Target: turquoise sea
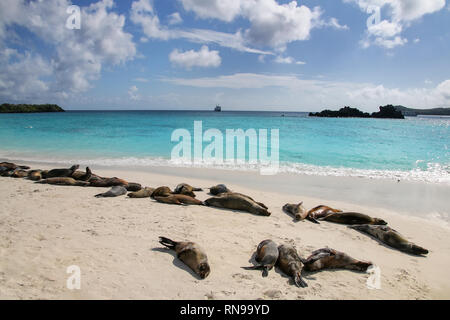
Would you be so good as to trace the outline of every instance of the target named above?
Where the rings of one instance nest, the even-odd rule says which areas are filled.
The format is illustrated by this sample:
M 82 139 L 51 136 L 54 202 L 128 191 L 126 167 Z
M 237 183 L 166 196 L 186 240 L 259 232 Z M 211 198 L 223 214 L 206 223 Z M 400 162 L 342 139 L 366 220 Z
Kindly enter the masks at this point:
M 411 117 L 404 120 L 362 119 L 335 119 L 311 118 L 305 113 L 257 112 L 162 111 L 70 111 L 63 113 L 22 114 L 0 114 L 0 158 L 66 163 L 75 162 L 90 165 L 125 165 L 142 166 L 175 165 L 169 161 L 172 149 L 178 143 L 170 141 L 174 129 L 184 128 L 193 133 L 194 121 L 202 121 L 203 129 L 216 128 L 225 134 L 225 129 L 279 129 L 279 149 L 280 171 L 298 173 L 345 176 L 384 177 L 450 183 L 450 117 Z M 243 164 L 230 168 L 238 170 L 255 170 L 254 166 Z

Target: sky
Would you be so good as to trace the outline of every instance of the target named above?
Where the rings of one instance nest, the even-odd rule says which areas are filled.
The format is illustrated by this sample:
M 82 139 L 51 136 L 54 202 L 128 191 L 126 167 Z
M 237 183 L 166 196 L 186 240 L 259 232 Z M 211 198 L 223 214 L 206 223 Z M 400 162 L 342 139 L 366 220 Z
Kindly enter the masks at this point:
M 352 106 L 368 112 L 376 111 L 380 105 L 392 104 L 418 108 L 450 107 L 450 4 L 445 0 L 319 0 L 286 1 L 282 0 L 144 0 L 126 1 L 10 0 L 0 2 L 0 103 L 56 103 L 68 110 L 170 110 L 211 110 L 219 103 L 224 110 L 314 111 Z

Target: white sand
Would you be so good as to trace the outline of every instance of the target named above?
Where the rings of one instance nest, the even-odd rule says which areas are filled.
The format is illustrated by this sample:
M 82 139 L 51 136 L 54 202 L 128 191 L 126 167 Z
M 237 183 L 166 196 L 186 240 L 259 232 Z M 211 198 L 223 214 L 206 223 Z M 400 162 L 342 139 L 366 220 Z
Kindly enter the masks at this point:
M 283 299 L 450 299 L 450 293 L 450 230 L 447 225 L 419 217 L 406 215 L 407 210 L 388 211 L 385 199 L 374 191 L 371 206 L 363 206 L 364 198 L 354 196 L 355 200 L 337 201 L 338 195 L 351 187 L 358 188 L 357 181 L 338 177 L 331 180 L 325 197 L 320 191 L 313 197 L 308 193 L 283 192 L 283 179 L 272 177 L 275 182 L 270 190 L 259 183 L 257 174 L 209 170 L 206 176 L 193 177 L 193 169 L 163 169 L 163 173 L 98 169 L 94 167 L 92 171 L 103 176 L 116 176 L 151 187 L 166 185 L 174 188 L 179 182 L 187 182 L 195 186 L 205 187 L 224 182 L 233 190 L 247 194 L 268 205 L 272 215 L 268 217 L 198 206 L 176 206 L 157 203 L 149 199 L 131 199 L 124 197 L 100 199 L 93 196 L 108 189 L 41 185 L 28 180 L 0 177 L 0 299 L 7 299 Z M 269 238 L 277 242 L 294 244 L 302 256 L 307 257 L 313 250 L 328 246 L 347 253 L 355 258 L 371 261 L 381 268 L 381 290 L 371 290 L 366 287 L 367 274 L 341 270 L 304 274 L 309 287 L 305 289 L 295 287 L 289 278 L 272 269 L 268 277 L 262 279 L 260 271 L 248 271 L 240 268 L 251 264 L 250 259 L 258 243 Z M 388 221 L 391 226 L 414 242 L 430 250 L 427 257 L 412 256 L 381 245 L 373 239 L 341 225 L 323 222 L 319 226 L 307 221 L 296 223 L 280 209 L 286 203 L 294 203 L 303 200 L 307 208 L 324 204 L 342 209 L 362 212 Z M 188 240 L 196 242 L 204 248 L 208 256 L 212 271 L 208 278 L 200 280 L 171 253 L 158 244 L 158 236 L 164 236 L 177 240 Z M 68 290 L 66 267 L 77 264 L 81 269 L 81 290 Z M 431 201 L 448 202 L 441 194 L 445 188 L 433 194 Z M 299 179 L 303 189 L 307 190 L 315 177 Z M 197 198 L 203 200 L 209 197 L 206 192 L 198 192 Z M 378 181 L 374 183 L 390 188 L 391 182 Z M 44 170 L 50 166 L 40 165 Z

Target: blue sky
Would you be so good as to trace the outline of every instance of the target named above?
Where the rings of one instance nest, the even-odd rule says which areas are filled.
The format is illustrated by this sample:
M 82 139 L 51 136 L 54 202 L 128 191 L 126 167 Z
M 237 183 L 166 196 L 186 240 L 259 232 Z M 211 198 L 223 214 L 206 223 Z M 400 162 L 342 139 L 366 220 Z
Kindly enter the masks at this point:
M 186 109 L 209 110 L 219 103 L 226 110 L 261 110 L 312 111 L 349 105 L 373 112 L 380 105 L 390 103 L 422 108 L 450 107 L 450 7 L 445 0 L 307 0 L 302 1 L 260 0 L 200 0 L 70 1 L 64 0 L 26 1 L 0 2 L 0 102 L 57 103 L 67 109 Z M 80 8 L 80 29 L 67 29 L 66 24 L 71 13 L 66 11 L 72 3 Z

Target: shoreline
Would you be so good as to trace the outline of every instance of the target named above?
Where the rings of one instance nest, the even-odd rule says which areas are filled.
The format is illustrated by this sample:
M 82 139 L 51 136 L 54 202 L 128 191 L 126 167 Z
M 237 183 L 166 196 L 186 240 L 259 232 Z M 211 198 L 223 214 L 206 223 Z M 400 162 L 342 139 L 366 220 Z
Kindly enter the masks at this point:
M 167 168 L 170 172 L 154 172 L 92 167 L 93 172 L 105 176 L 116 176 L 148 186 L 168 185 L 172 188 L 182 182 L 204 187 L 223 182 L 233 190 L 247 194 L 265 203 L 273 214 L 268 218 L 245 213 L 200 206 L 177 206 L 158 203 L 152 200 L 123 197 L 98 199 L 93 196 L 107 188 L 56 186 L 36 184 L 29 180 L 0 177 L 0 194 L 4 204 L 0 210 L 2 221 L 0 225 L 0 298 L 7 299 L 253 299 L 450 299 L 450 282 L 445 269 L 450 263 L 450 229 L 427 219 L 403 214 L 396 211 L 325 198 L 318 194 L 313 197 L 285 192 L 268 188 L 259 182 L 239 173 L 231 176 L 221 170 L 203 171 L 204 177 L 193 170 Z M 372 261 L 382 272 L 380 290 L 369 290 L 366 285 L 369 274 L 342 270 L 307 273 L 305 279 L 309 286 L 305 289 L 294 287 L 289 279 L 276 268 L 264 279 L 258 271 L 241 269 L 251 262 L 251 257 L 258 243 L 265 239 L 272 239 L 279 244 L 286 243 L 294 244 L 304 258 L 316 249 L 328 247 L 344 252 L 357 259 Z M 345 226 L 324 222 L 318 225 L 305 221 L 295 223 L 282 209 L 283 204 L 303 201 L 306 208 L 324 204 L 340 209 L 362 212 L 388 221 L 390 226 L 412 241 L 430 250 L 426 257 L 411 256 L 380 244 L 376 241 Z M 198 242 L 207 252 L 212 271 L 208 278 L 200 280 L 171 253 L 160 246 L 158 236 Z M 66 268 L 72 265 L 80 266 L 82 274 L 81 290 L 70 291 L 66 287 Z M 210 196 L 205 192 L 197 192 L 197 199 L 204 200 Z M 32 168 L 50 168 L 33 164 Z

